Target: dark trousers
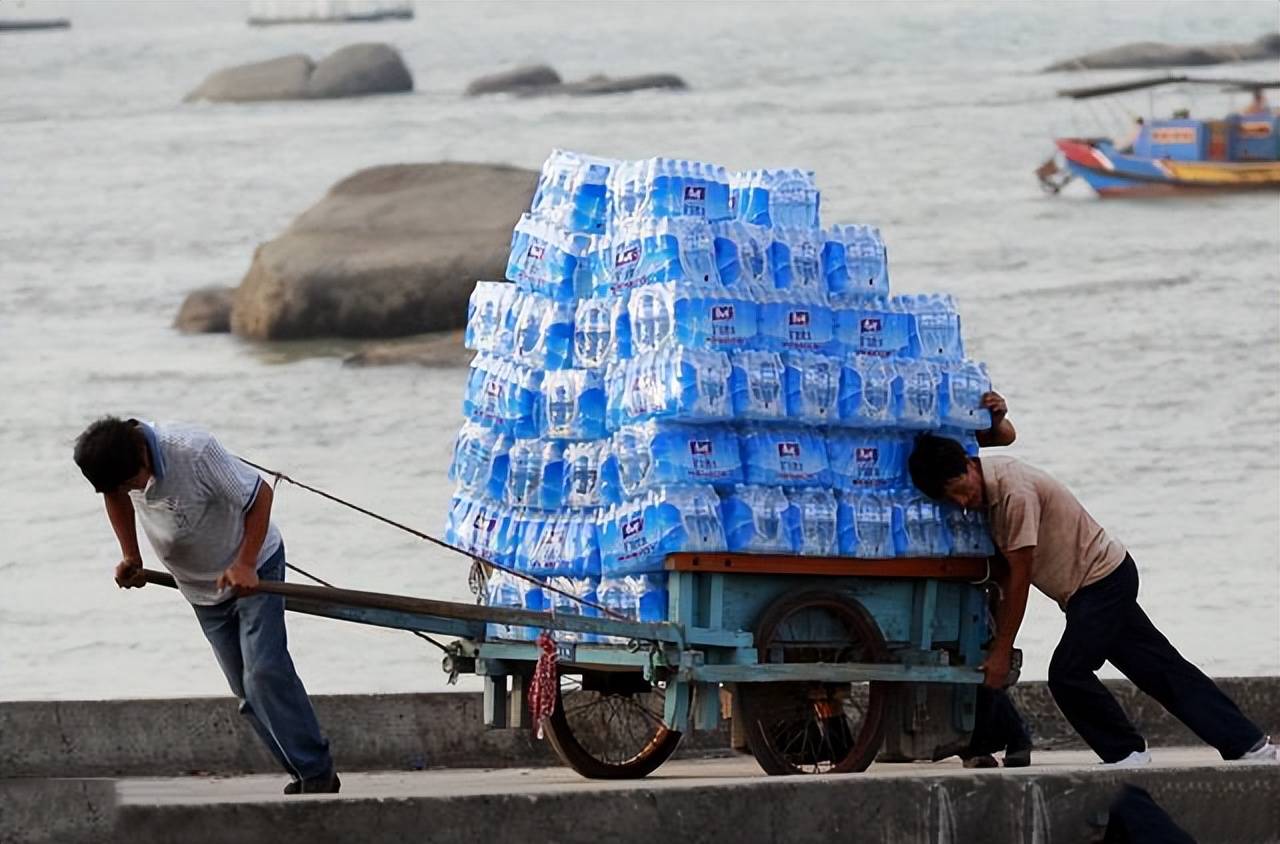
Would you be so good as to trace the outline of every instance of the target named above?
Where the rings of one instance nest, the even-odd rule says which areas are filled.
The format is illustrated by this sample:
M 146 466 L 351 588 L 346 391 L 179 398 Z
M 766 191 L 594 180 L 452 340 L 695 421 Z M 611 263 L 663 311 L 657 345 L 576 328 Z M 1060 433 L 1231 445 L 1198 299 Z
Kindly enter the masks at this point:
M 1104 762 L 1115 762 L 1145 748 L 1145 742 L 1112 696 L 1094 674 L 1107 660 L 1146 694 L 1152 697 L 1206 743 L 1216 748 L 1225 760 L 1239 758 L 1262 740 L 1262 733 L 1206 675 L 1184 659 L 1152 623 L 1137 603 L 1138 575 L 1133 559 L 1129 555 L 1113 573 L 1073 594 L 1066 606 L 1066 627 L 1049 665 L 1048 684 L 1056 703 L 1071 725 Z
M 1006 751 L 1013 751 L 1031 747 L 1031 737 L 1025 722 L 1006 691 L 1002 689 L 998 690 L 978 685 L 975 706 L 975 723 L 970 745 L 959 755 L 964 759 Z

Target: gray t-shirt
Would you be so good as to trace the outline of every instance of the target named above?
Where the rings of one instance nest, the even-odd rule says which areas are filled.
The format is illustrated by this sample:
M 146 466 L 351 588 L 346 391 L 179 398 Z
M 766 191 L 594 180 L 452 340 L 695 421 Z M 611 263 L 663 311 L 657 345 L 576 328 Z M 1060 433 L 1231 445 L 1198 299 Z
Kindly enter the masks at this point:
M 262 479 L 255 471 L 227 452 L 210 433 L 194 426 L 177 423 L 140 424 L 152 455 L 153 477 L 144 490 L 129 492 L 141 525 L 159 559 L 172 575 L 185 598 L 194 605 L 213 605 L 233 597 L 232 590 L 216 588 L 217 579 L 233 561 L 243 541 L 245 515 L 255 499 Z M 277 527 L 271 523 L 256 562 L 259 568 L 279 549 L 282 539 Z

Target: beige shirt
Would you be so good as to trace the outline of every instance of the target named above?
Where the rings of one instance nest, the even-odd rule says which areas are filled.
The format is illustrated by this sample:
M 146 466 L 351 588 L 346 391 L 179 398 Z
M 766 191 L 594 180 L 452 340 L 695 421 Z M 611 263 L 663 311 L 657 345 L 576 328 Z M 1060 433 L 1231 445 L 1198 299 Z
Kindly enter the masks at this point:
M 1081 588 L 1096 582 L 1114 571 L 1125 559 L 1128 551 L 1095 521 L 1066 486 L 1043 471 L 1010 457 L 982 457 L 981 463 L 991 531 L 995 545 L 1005 552 L 1034 547 L 1031 582 L 1064 609 L 1071 596 Z

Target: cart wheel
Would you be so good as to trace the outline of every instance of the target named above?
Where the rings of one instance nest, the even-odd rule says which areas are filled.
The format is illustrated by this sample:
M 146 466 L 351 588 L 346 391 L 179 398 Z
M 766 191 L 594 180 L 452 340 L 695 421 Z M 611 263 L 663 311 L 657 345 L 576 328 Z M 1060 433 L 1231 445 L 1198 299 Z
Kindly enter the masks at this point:
M 598 672 L 585 672 L 580 676 L 560 674 L 556 710 L 543 724 L 546 736 L 562 761 L 585 777 L 599 779 L 626 779 L 646 777 L 671 756 L 681 739 L 681 733 L 669 729 L 663 721 L 665 697 L 663 687 L 652 685 L 636 672 Z
M 887 690 L 881 683 L 778 682 L 774 683 L 739 683 L 737 688 L 748 746 L 765 772 L 772 775 L 808 773 L 843 773 L 863 771 L 872 763 L 883 741 Z M 766 610 L 757 627 L 756 643 L 761 663 L 874 662 L 885 660 L 885 646 L 879 629 L 864 608 L 853 598 L 825 590 L 810 590 L 783 597 Z

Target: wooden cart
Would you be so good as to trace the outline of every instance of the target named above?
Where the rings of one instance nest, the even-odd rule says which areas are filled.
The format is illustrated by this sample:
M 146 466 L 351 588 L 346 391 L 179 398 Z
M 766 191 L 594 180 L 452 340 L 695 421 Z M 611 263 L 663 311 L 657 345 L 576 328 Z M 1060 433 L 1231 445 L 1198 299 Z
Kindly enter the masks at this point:
M 540 653 L 535 641 L 492 640 L 489 625 L 556 631 L 559 689 L 555 712 L 543 723 L 544 732 L 562 761 L 587 778 L 645 777 L 669 758 L 688 730 L 715 730 L 730 711 L 735 745 L 750 751 L 769 775 L 864 771 L 879 754 L 897 760 L 940 758 L 962 748 L 973 728 L 976 690 L 989 631 L 986 583 L 991 569 L 984 558 L 904 558 L 877 560 L 683 552 L 667 557 L 669 621 L 648 623 L 431 600 L 296 584 L 264 583 L 260 590 L 284 595 L 289 610 L 354 622 L 457 637 L 447 648 L 443 668 L 453 676 L 473 672 L 484 680 L 484 722 L 492 728 L 529 728 L 526 695 Z M 148 571 L 148 580 L 173 584 L 167 575 Z

